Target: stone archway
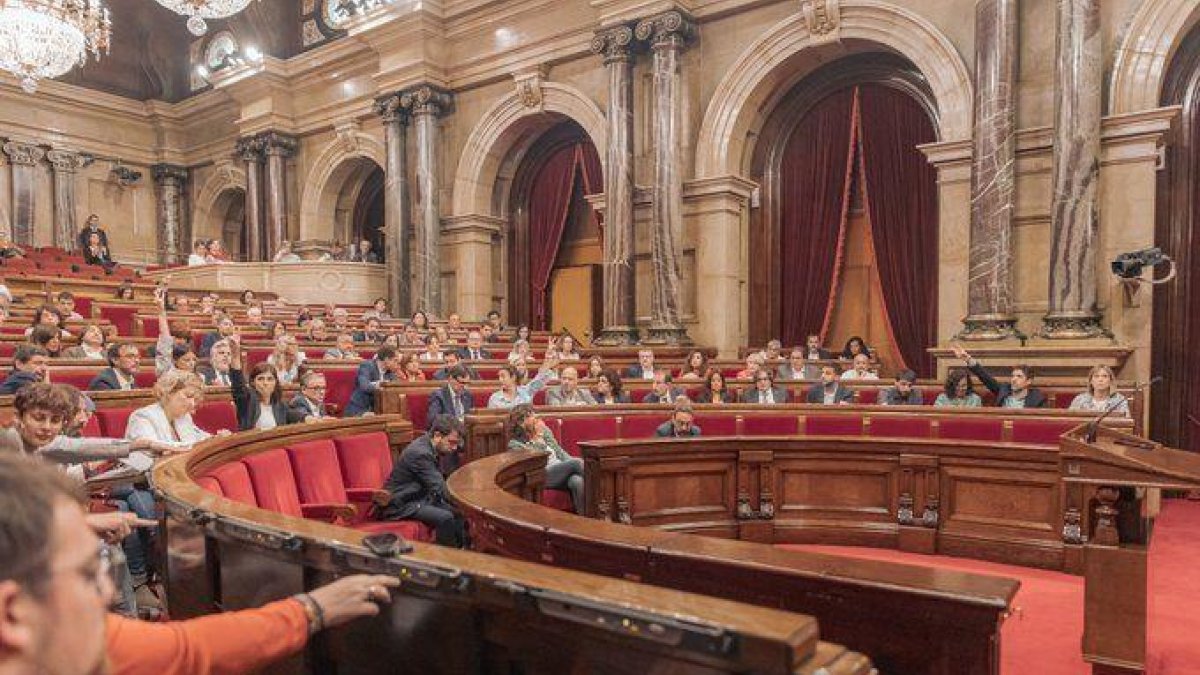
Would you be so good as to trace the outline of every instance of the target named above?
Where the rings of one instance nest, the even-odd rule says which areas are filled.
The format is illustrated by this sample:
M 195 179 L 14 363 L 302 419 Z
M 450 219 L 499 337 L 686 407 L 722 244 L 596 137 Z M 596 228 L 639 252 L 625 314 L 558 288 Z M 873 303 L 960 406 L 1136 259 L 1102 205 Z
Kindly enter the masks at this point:
M 227 217 L 229 206 L 228 200 L 231 194 L 245 194 L 246 186 L 246 176 L 244 171 L 229 162 L 218 166 L 201 187 L 195 199 L 193 238 L 217 238 L 222 236 L 222 230 Z M 190 251 L 191 242 L 187 242 Z
M 1163 88 L 1172 57 L 1192 28 L 1200 22 L 1200 4 L 1192 0 L 1146 0 L 1136 11 L 1126 28 L 1114 58 L 1109 89 L 1108 113 L 1112 115 L 1128 114 L 1158 108 L 1162 105 Z
M 850 53 L 882 50 L 894 52 L 911 61 L 927 80 L 937 106 L 936 125 L 940 140 L 966 139 L 971 136 L 973 84 L 969 70 L 950 40 L 928 21 L 907 9 L 871 0 L 841 0 L 836 40 L 810 33 L 807 22 L 792 17 L 778 23 L 742 53 L 715 90 L 700 130 L 695 165 L 697 179 L 744 175 L 751 155 L 748 137 L 765 122 L 765 117 L 775 106 L 774 100 L 826 59 L 806 58 L 819 55 L 842 56 Z
M 368 134 L 360 132 L 343 133 L 328 144 L 319 152 L 304 181 L 300 206 L 299 239 L 333 238 L 337 235 L 334 225 L 339 202 L 343 199 L 346 185 L 367 167 L 383 167 L 385 160 L 385 149 L 381 141 Z

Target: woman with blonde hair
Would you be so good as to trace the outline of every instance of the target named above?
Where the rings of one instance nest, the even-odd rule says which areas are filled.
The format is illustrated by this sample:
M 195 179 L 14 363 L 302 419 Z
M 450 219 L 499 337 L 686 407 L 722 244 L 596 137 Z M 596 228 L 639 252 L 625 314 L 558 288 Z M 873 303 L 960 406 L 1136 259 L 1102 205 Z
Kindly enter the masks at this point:
M 203 380 L 193 372 L 176 369 L 167 372 L 160 377 L 152 389 L 156 402 L 138 409 L 130 415 L 126 428 L 125 439 L 147 438 L 158 441 L 171 447 L 183 448 L 207 439 L 213 435 L 196 426 L 191 416 L 203 397 Z M 229 430 L 222 430 L 221 434 L 227 434 Z
M 280 384 L 298 382 L 299 371 L 306 359 L 306 354 L 298 349 L 298 343 L 294 336 L 286 334 L 276 338 L 274 351 L 267 357 L 267 363 L 274 368 L 278 377 Z
M 1084 410 L 1095 412 L 1102 412 L 1112 408 L 1112 415 L 1130 417 L 1129 403 L 1125 396 L 1116 391 L 1114 387 L 1115 378 L 1112 369 L 1105 365 L 1096 365 L 1090 371 L 1088 377 L 1087 391 L 1079 394 L 1073 399 L 1069 409 Z

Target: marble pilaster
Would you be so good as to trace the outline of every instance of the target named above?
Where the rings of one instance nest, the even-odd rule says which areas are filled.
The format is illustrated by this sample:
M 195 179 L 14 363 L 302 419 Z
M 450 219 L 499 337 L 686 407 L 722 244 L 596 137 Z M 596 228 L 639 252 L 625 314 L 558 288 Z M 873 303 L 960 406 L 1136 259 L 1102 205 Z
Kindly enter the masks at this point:
M 265 162 L 265 209 L 266 259 L 271 259 L 278 250 L 282 242 L 289 239 L 287 195 L 287 181 L 286 160 L 294 154 L 298 146 L 294 137 L 273 131 L 268 131 L 260 135 Z
M 1098 223 L 1099 165 L 1103 66 L 1099 0 L 1058 0 L 1057 39 L 1056 43 L 1057 79 L 1055 90 L 1055 133 L 1053 163 L 1052 241 L 1049 276 L 1048 314 L 1044 319 L 1040 336 L 1050 339 L 1093 338 L 1110 335 L 1101 325 L 1097 304 L 1097 275 L 1096 258 Z
M 633 29 L 623 24 L 597 33 L 591 45 L 592 52 L 602 55 L 608 76 L 607 143 L 604 182 L 605 191 L 603 253 L 602 330 L 592 343 L 607 346 L 622 346 L 636 343 L 634 244 L 633 111 Z
M 635 27 L 636 38 L 649 44 L 652 55 L 653 89 L 652 139 L 654 158 L 653 211 L 651 238 L 653 285 L 651 296 L 651 323 L 643 342 L 663 344 L 686 344 L 691 342 L 680 320 L 681 287 L 680 258 L 682 251 L 683 203 L 683 182 L 681 158 L 683 89 L 680 61 L 680 54 L 695 32 L 694 23 L 686 13 L 676 10 L 642 20 Z
M 402 105 L 411 111 L 416 141 L 416 165 L 415 170 L 416 188 L 414 201 L 416 240 L 416 255 L 413 262 L 415 280 L 413 292 L 414 309 L 422 309 L 437 316 L 442 314 L 441 290 L 440 239 L 441 227 L 439 198 L 440 184 L 440 171 L 439 160 L 441 148 L 439 117 L 449 111 L 452 101 L 451 93 L 430 85 L 422 85 L 400 93 Z
M 1013 223 L 1015 199 L 1015 107 L 1017 64 L 1018 0 L 977 0 L 975 40 L 976 85 L 975 89 L 971 196 L 972 202 L 968 282 L 968 313 L 958 337 L 968 340 L 999 340 L 1016 336 L 1012 272 L 1013 254 Z
M 181 261 L 183 250 L 181 245 L 184 209 L 182 203 L 183 187 L 188 177 L 188 171 L 184 167 L 167 164 L 159 164 L 152 167 L 152 174 L 157 187 L 158 207 L 158 242 L 159 262 L 163 264 L 173 264 Z
M 79 230 L 76 220 L 77 201 L 75 188 L 77 171 L 91 163 L 93 159 L 88 155 L 59 150 L 48 150 L 46 157 L 52 168 L 54 205 L 53 214 L 54 224 L 53 239 L 54 245 L 64 250 L 72 251 L 77 248 L 77 234 Z
M 27 246 L 34 244 L 35 196 L 36 166 L 45 156 L 45 150 L 33 144 L 10 140 L 4 143 L 2 148 L 11 165 L 11 238 L 14 243 Z
M 410 114 L 401 105 L 400 95 L 392 95 L 376 99 L 374 110 L 382 118 L 385 135 L 385 162 L 384 215 L 385 245 L 384 255 L 388 271 L 389 304 L 399 317 L 412 314 L 410 230 L 411 205 L 408 190 L 407 163 L 407 128 Z
M 264 246 L 265 238 L 263 214 L 263 165 L 262 142 L 258 137 L 248 137 L 238 141 L 236 153 L 245 164 L 246 184 L 245 224 L 246 232 L 246 261 L 261 261 L 265 259 L 265 251 Z

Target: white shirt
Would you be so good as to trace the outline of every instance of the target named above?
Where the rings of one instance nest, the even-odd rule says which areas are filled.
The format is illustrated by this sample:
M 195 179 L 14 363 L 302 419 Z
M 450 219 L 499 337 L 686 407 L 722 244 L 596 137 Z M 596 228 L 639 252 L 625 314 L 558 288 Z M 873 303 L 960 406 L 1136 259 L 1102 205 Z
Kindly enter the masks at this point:
M 149 438 L 178 447 L 188 446 L 210 438 L 211 434 L 196 426 L 190 414 L 176 419 L 173 423 L 168 419 L 164 410 L 160 404 L 155 403 L 135 410 L 131 415 L 128 421 L 125 435 L 125 439 Z
M 187 262 L 187 266 L 200 266 L 208 264 L 206 257 L 194 253 L 189 255 Z
M 260 403 L 260 413 L 255 425 L 255 429 L 263 430 L 272 429 L 277 426 L 277 421 L 274 414 L 273 408 L 270 404 Z
M 860 375 L 857 370 L 852 369 L 843 373 L 840 378 L 842 380 L 879 380 L 878 375 L 869 371 Z

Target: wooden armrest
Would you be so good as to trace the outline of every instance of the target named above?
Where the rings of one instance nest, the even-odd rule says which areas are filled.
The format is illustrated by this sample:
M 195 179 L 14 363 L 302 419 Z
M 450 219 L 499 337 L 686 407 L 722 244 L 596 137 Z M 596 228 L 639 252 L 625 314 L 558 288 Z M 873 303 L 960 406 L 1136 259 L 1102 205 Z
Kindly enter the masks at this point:
M 391 494 L 385 490 L 368 488 L 347 488 L 346 493 L 351 500 L 357 502 L 368 502 L 376 506 L 382 507 L 388 505 L 391 500 Z
M 356 507 L 350 504 L 301 504 L 302 517 L 322 520 L 333 523 L 348 523 L 353 521 L 358 512 Z

